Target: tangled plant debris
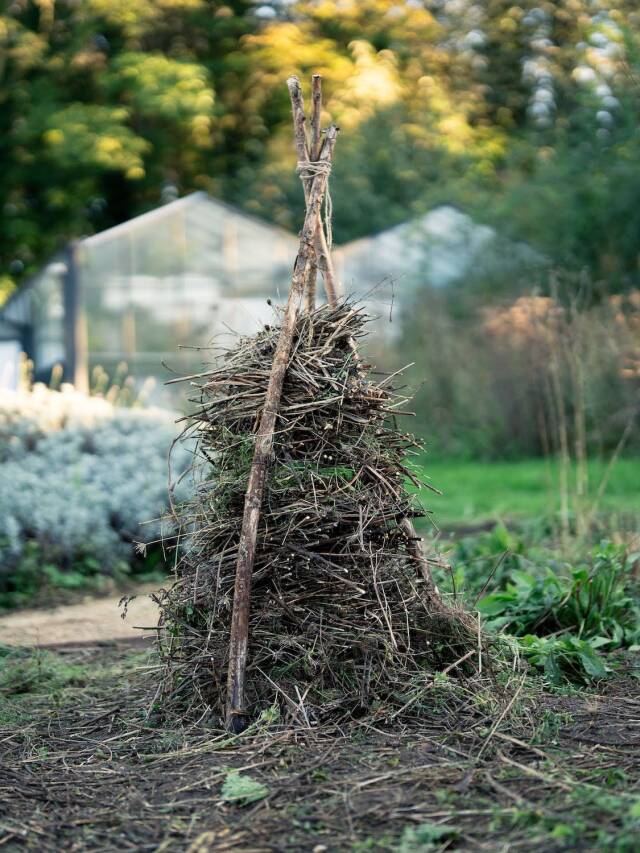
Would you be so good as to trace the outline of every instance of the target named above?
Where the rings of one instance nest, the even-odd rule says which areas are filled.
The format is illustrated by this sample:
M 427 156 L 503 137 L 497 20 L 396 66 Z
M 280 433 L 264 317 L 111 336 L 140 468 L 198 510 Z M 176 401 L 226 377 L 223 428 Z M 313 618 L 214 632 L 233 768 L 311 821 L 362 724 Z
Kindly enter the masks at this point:
M 242 732 L 253 712 L 275 703 L 298 724 L 310 726 L 332 711 L 353 713 L 390 700 L 403 710 L 414 704 L 427 685 L 428 664 L 446 662 L 449 671 L 470 660 L 478 632 L 470 619 L 443 606 L 418 543 L 411 517 L 424 514 L 404 486 L 407 478 L 417 483 L 405 463 L 406 454 L 417 446 L 413 437 L 399 430 L 394 420 L 407 400 L 396 393 L 388 376 L 377 381 L 358 355 L 357 342 L 364 332 L 365 318 L 357 306 L 341 299 L 331 260 L 329 177 L 338 128 L 330 124 L 321 143 L 321 76 L 313 75 L 310 138 L 299 80 L 288 78 L 299 172 L 303 185 L 306 211 L 287 301 L 278 326 L 241 340 L 209 370 L 195 377 L 199 404 L 185 435 L 196 439 L 196 496 L 175 518 L 187 541 L 187 550 L 177 562 L 175 586 L 160 594 L 159 646 L 166 673 L 158 691 L 180 704 L 223 715 L 229 731 Z M 316 271 L 322 271 L 328 305 L 315 309 Z
M 432 666 L 466 665 L 477 650 L 476 628 L 469 617 L 445 607 L 419 561 L 404 520 L 425 513 L 405 485 L 414 478 L 405 458 L 417 445 L 413 436 L 398 429 L 394 419 L 407 401 L 393 389 L 390 377 L 376 377 L 355 355 L 352 343 L 365 333 L 366 317 L 360 309 L 346 301 L 299 316 L 276 424 L 272 456 L 262 507 L 254 566 L 247 691 L 253 713 L 277 701 L 284 713 L 308 725 L 328 714 L 361 712 L 378 702 L 400 707 L 418 700 L 421 689 L 428 689 Z M 163 692 L 173 702 L 222 715 L 235 570 L 246 484 L 253 454 L 255 423 L 265 399 L 271 361 L 279 330 L 270 326 L 254 337 L 243 338 L 206 373 L 192 379 L 198 390 L 197 409 L 184 433 L 186 441 L 196 440 L 193 473 L 196 484 L 194 498 L 179 509 L 185 547 L 177 560 L 175 585 L 159 595 L 161 614 L 159 645 L 165 669 Z

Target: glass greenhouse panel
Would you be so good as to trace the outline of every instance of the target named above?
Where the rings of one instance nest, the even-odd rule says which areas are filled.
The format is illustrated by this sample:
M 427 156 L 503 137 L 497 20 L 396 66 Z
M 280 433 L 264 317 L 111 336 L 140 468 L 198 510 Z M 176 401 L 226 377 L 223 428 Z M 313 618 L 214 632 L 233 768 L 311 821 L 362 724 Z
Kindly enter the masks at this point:
M 66 265 L 61 261 L 52 261 L 34 280 L 30 289 L 30 307 L 33 332 L 32 339 L 33 360 L 36 366 L 36 375 L 44 380 L 56 364 L 65 364 L 65 331 L 64 276 L 66 272 Z
M 141 381 L 152 375 L 161 381 L 171 378 L 173 370 L 179 374 L 199 371 L 212 355 L 206 348 L 229 345 L 232 331 L 242 334 L 254 331 L 260 323 L 269 321 L 273 315 L 265 300 L 286 292 L 297 245 L 296 238 L 198 192 L 81 242 L 78 254 L 79 279 L 84 307 L 90 368 L 100 365 L 111 374 L 124 360 L 132 376 Z

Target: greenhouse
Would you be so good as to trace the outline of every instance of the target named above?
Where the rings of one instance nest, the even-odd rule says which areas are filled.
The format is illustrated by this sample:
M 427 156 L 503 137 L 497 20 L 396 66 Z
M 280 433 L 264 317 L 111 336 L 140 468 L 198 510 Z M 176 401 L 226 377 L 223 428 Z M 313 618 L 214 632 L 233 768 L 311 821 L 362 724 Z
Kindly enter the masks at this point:
M 381 319 L 377 328 L 388 338 L 395 339 L 400 333 L 400 322 L 389 323 L 393 305 L 403 306 L 418 298 L 425 287 L 441 288 L 463 284 L 467 286 L 479 278 L 492 283 L 505 275 L 516 281 L 521 275 L 539 270 L 545 259 L 526 244 L 510 241 L 491 227 L 477 222 L 470 216 L 452 205 L 438 205 L 424 214 L 374 234 L 350 242 L 340 247 L 335 253 L 336 272 L 347 291 L 354 294 L 367 303 L 370 312 Z
M 97 377 L 130 375 L 138 386 L 149 377 L 155 378 L 154 400 L 159 402 L 171 393 L 165 382 L 173 377 L 201 371 L 216 349 L 230 343 L 234 335 L 250 333 L 274 316 L 267 300 L 283 303 L 298 242 L 294 235 L 198 191 L 95 235 L 77 241 L 56 255 L 11 298 L 0 314 L 0 387 L 17 387 L 22 352 L 32 361 L 34 379 L 49 383 L 54 366 L 61 365 L 65 380 L 85 391 Z M 496 232 L 450 206 L 440 206 L 419 218 L 335 248 L 333 257 L 342 289 L 365 303 L 370 314 L 378 319 L 377 334 L 392 343 L 401 325 L 389 322 L 393 305 L 409 301 L 425 285 L 440 287 L 465 279 L 498 242 Z
M 32 360 L 35 379 L 47 382 L 55 365 L 62 365 L 65 379 L 86 390 L 97 365 L 112 376 L 124 361 L 128 374 L 138 381 L 151 376 L 158 380 L 156 396 L 162 396 L 162 383 L 174 375 L 196 371 L 211 357 L 206 351 L 214 344 L 220 346 L 235 333 L 248 333 L 273 316 L 266 299 L 276 299 L 285 291 L 297 245 L 296 237 L 201 193 L 194 193 L 101 233 L 78 241 L 56 256 L 11 298 L 0 315 L 0 351 L 4 368 L 0 379 L 5 387 L 16 383 L 21 350 Z

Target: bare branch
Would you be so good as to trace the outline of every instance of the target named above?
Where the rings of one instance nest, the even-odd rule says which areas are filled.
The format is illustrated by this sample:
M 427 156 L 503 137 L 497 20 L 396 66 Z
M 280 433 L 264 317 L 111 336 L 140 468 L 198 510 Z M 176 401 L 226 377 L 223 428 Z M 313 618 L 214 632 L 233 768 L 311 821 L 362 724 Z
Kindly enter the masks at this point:
M 314 161 L 317 160 L 320 154 L 321 122 L 322 100 L 322 89 L 321 76 L 315 73 L 312 78 L 312 105 L 311 128 L 310 160 Z

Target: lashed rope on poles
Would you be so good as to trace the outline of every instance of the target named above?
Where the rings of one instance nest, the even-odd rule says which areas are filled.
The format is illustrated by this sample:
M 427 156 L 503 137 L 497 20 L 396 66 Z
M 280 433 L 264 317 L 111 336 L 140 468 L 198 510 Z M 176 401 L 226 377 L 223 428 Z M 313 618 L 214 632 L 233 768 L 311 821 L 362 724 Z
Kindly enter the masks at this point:
M 324 230 L 326 241 L 326 247 L 330 251 L 332 247 L 332 224 L 333 206 L 328 182 L 331 172 L 331 163 L 324 161 L 303 160 L 297 162 L 296 169 L 303 183 L 313 180 L 317 175 L 326 174 L 327 178 L 327 185 L 324 198 L 324 210 L 322 218 L 322 222 L 319 222 L 319 227 L 324 226 Z M 322 253 L 322 243 L 320 250 Z

